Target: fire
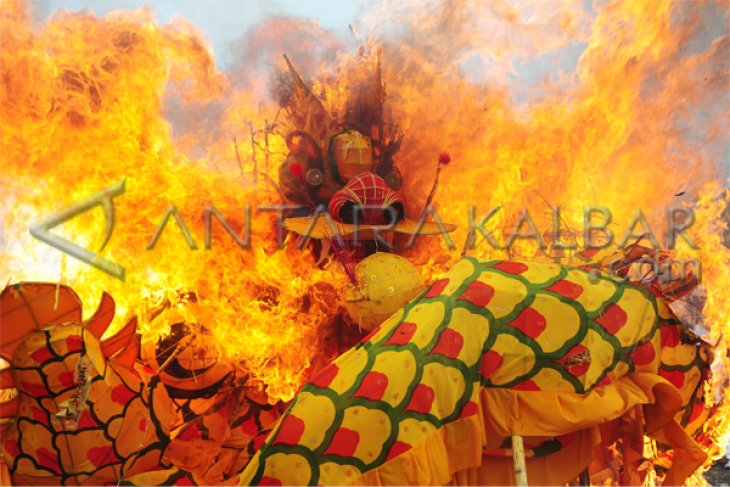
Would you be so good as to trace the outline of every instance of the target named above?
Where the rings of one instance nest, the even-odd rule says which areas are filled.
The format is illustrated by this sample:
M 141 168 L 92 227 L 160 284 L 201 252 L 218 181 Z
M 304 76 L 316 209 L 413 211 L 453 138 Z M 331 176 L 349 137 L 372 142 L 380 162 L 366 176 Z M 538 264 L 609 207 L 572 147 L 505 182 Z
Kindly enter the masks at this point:
M 197 320 L 213 332 L 223 355 L 266 386 L 270 401 L 290 400 L 305 380 L 303 373 L 313 355 L 324 349 L 325 331 L 337 309 L 331 272 L 312 272 L 311 260 L 290 248 L 276 252 L 276 213 L 257 213 L 252 222 L 253 251 L 243 251 L 214 220 L 212 250 L 203 250 L 205 205 L 213 204 L 236 230 L 243 233 L 245 223 L 244 205 L 279 203 L 269 194 L 251 186 L 250 166 L 247 162 L 248 180 L 239 174 L 232 142 L 225 159 L 234 163 L 224 170 L 216 168 L 217 160 L 191 160 L 174 146 L 170 130 L 161 113 L 165 86 L 175 84 L 177 95 L 200 101 L 224 95 L 229 89 L 224 74 L 213 70 L 214 60 L 190 25 L 184 22 L 157 27 L 152 11 L 119 13 L 102 20 L 85 14 L 58 14 L 43 30 L 35 31 L 26 8 L 12 2 L 3 6 L 3 24 L 15 23 L 15 29 L 3 29 L 3 168 L 3 216 L 9 244 L 3 255 L 2 276 L 15 282 L 22 279 L 65 280 L 82 296 L 89 317 L 104 290 L 113 295 L 118 306 L 113 333 L 133 314 L 167 301 L 186 310 L 183 296 L 193 292 L 197 297 Z M 125 204 L 117 206 L 113 237 L 103 255 L 128 269 L 125 283 L 72 260 L 67 261 L 27 236 L 28 223 L 71 202 L 79 200 L 126 177 Z M 106 224 L 100 210 L 95 210 L 65 224 L 59 233 L 86 248 L 99 249 Z M 145 250 L 167 207 L 175 203 L 199 250 L 190 250 L 173 218 L 153 250 Z M 145 340 L 166 334 L 172 323 L 141 323 Z M 250 151 L 241 140 L 241 159 L 250 160 Z
M 116 12 L 102 19 L 90 14 L 58 12 L 44 26 L 32 23 L 32 6 L 11 1 L 2 4 L 2 160 L 0 213 L 8 242 L 0 262 L 2 280 L 66 280 L 82 297 L 88 317 L 104 289 L 114 296 L 119 309 L 112 333 L 132 314 L 167 301 L 194 314 L 194 319 L 213 332 L 221 355 L 265 386 L 270 402 L 290 401 L 308 377 L 304 372 L 318 354 L 325 354 L 334 319 L 341 310 L 336 291 L 346 278 L 331 264 L 321 269 L 312 266 L 316 258 L 295 249 L 293 238 L 277 250 L 277 213 L 253 210 L 251 251 L 243 250 L 214 222 L 212 249 L 204 249 L 204 206 L 213 204 L 237 232 L 245 231 L 245 205 L 278 205 L 276 170 L 286 156 L 284 114 L 266 95 L 269 72 L 247 58 L 235 73 L 220 72 L 203 34 L 182 18 L 160 26 L 152 11 Z M 586 13 L 582 2 L 512 4 L 457 1 L 446 5 L 403 2 L 376 7 L 366 20 L 363 52 L 334 55 L 345 44 L 311 22 L 280 19 L 265 22 L 252 38 L 283 68 L 281 54 L 288 53 L 312 89 L 332 112 L 343 109 L 355 64 L 369 62 L 382 49 L 382 77 L 386 85 L 386 119 L 408 130 L 396 162 L 404 176 L 408 216 L 419 216 L 435 175 L 437 154 L 448 152 L 454 161 L 444 170 L 435 201 L 442 220 L 460 225 L 452 237 L 459 250 L 449 250 L 438 237 L 424 238 L 403 254 L 419 267 L 428 283 L 458 260 L 467 232 L 468 206 L 477 206 L 477 216 L 498 205 L 503 209 L 487 226 L 502 242 L 525 207 L 543 234 L 551 232 L 551 206 L 562 207 L 561 230 L 582 245 L 583 206 L 609 207 L 616 239 L 621 237 L 638 207 L 643 210 L 655 235 L 663 242 L 669 205 L 695 205 L 696 223 L 688 230 L 701 250 L 679 245 L 679 256 L 700 258 L 708 300 L 704 311 L 713 328 L 706 341 L 717 344 L 717 359 L 730 371 L 726 350 L 730 332 L 730 250 L 722 244 L 727 198 L 722 189 L 721 152 L 727 144 L 728 32 L 703 45 L 697 35 L 713 17 L 727 15 L 727 4 L 652 2 L 607 2 Z M 116 227 L 103 255 L 128 269 L 125 284 L 29 238 L 28 228 L 34 221 L 125 178 L 128 190 L 116 202 Z M 560 48 L 585 46 L 573 74 L 549 73 L 537 88 L 518 85 L 512 59 L 535 59 Z M 100 248 L 106 223 L 97 209 L 68 222 L 54 231 L 91 250 Z M 170 204 L 176 205 L 199 250 L 191 250 L 172 218 L 154 250 L 145 249 Z M 720 456 L 730 427 L 730 404 L 724 399 L 709 431 L 711 456 Z M 470 256 L 536 258 L 534 242 L 521 241 L 508 252 L 481 244 Z M 188 123 L 182 134 L 174 133 L 164 116 L 171 108 Z M 170 324 L 143 323 L 144 340 L 166 334 Z M 284 49 L 311 49 L 313 44 L 320 49 L 299 58 Z M 191 292 L 198 298 L 194 309 L 184 302 Z M 290 41 L 306 37 L 308 48 Z M 290 37 L 278 43 L 282 30 Z

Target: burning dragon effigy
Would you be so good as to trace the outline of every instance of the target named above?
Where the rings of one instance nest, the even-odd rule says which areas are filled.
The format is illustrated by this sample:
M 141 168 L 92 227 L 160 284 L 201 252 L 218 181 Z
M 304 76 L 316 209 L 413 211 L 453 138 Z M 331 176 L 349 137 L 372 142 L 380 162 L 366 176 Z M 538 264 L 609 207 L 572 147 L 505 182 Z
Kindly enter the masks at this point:
M 6 1 L 1 5 L 0 102 L 2 130 L 0 304 L 0 480 L 5 485 L 633 485 L 700 484 L 702 471 L 723 455 L 730 427 L 728 324 L 730 305 L 729 195 L 719 165 L 728 141 L 728 33 L 707 40 L 696 34 L 729 12 L 726 4 L 617 2 L 594 6 L 591 15 L 577 2 L 551 5 L 461 2 L 383 5 L 362 21 L 371 33 L 363 40 L 354 24 L 355 50 L 308 20 L 271 18 L 249 33 L 246 41 L 264 53 L 266 73 L 251 56 L 230 74 L 219 71 L 199 31 L 181 18 L 160 27 L 148 9 L 97 16 L 59 11 L 43 26 L 33 23 L 33 4 Z M 586 44 L 573 77 L 545 78 L 539 96 L 502 83 L 513 71 L 511 57 L 536 57 L 575 43 Z M 47 243 L 66 241 L 84 250 L 64 253 Z M 487 81 L 472 79 L 485 65 Z M 387 23 L 409 26 L 387 33 Z

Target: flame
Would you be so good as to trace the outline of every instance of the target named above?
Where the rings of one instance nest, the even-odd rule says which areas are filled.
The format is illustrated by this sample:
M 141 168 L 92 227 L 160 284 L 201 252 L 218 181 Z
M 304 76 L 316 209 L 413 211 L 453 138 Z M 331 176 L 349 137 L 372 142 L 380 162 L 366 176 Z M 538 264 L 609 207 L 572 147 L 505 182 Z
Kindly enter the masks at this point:
M 166 302 L 185 310 L 184 294 L 197 295 L 196 320 L 212 331 L 224 356 L 267 387 L 270 401 L 290 400 L 306 379 L 302 373 L 311 357 L 324 348 L 326 330 L 337 311 L 331 272 L 312 272 L 312 260 L 291 249 L 276 250 L 276 213 L 256 213 L 252 223 L 252 251 L 242 250 L 214 219 L 212 249 L 204 251 L 204 207 L 212 203 L 236 231 L 243 232 L 246 224 L 243 205 L 272 204 L 279 202 L 241 176 L 235 162 L 226 170 L 216 170 L 217 160 L 190 159 L 174 145 L 169 126 L 161 114 L 164 89 L 174 83 L 176 96 L 199 102 L 219 97 L 231 90 L 223 73 L 213 70 L 214 59 L 190 24 L 181 20 L 158 28 L 152 11 L 118 12 L 102 20 L 88 14 L 59 13 L 40 31 L 30 24 L 30 13 L 14 1 L 3 6 L 3 25 L 15 24 L 15 29 L 3 29 L 3 157 L 3 214 L 8 244 L 1 267 L 4 280 L 59 279 L 61 255 L 28 237 L 28 223 L 126 178 L 126 192 L 116 203 L 116 224 L 108 248 L 101 254 L 126 268 L 127 279 L 124 283 L 71 259 L 66 264 L 65 279 L 83 297 L 85 316 L 90 316 L 104 289 L 114 296 L 118 311 L 110 333 L 116 332 L 127 317 Z M 94 210 L 63 225 L 57 233 L 85 247 L 98 250 L 106 223 L 100 211 Z M 173 218 L 153 250 L 144 251 L 168 206 L 175 203 L 199 250 L 190 250 Z M 142 322 L 143 339 L 154 339 L 167 333 L 172 322 Z M 223 158 L 236 161 L 231 138 Z M 249 161 L 251 148 L 240 141 L 241 157 Z M 254 109 L 239 106 L 237 116 L 251 115 Z M 284 144 L 274 139 L 273 149 Z M 243 169 L 251 173 L 250 162 Z
M 185 309 L 185 293 L 196 294 L 195 320 L 212 331 L 221 355 L 265 385 L 271 402 L 290 400 L 307 378 L 303 372 L 317 354 L 325 353 L 335 317 L 341 310 L 335 293 L 345 278 L 332 264 L 319 270 L 310 255 L 296 251 L 290 238 L 281 250 L 276 247 L 277 214 L 253 210 L 251 251 L 243 250 L 214 222 L 212 250 L 203 249 L 205 205 L 213 204 L 237 232 L 245 231 L 245 205 L 279 204 L 276 170 L 285 157 L 286 114 L 267 95 L 268 70 L 259 59 L 278 62 L 286 52 L 330 112 L 341 110 L 354 80 L 351 68 L 382 49 L 382 77 L 386 85 L 386 120 L 408 129 L 396 162 L 404 176 L 408 215 L 419 216 L 435 176 L 438 154 L 448 152 L 454 161 L 444 169 L 435 200 L 442 220 L 459 224 L 452 251 L 437 237 L 421 238 L 405 254 L 430 282 L 456 262 L 467 235 L 468 208 L 475 205 L 479 216 L 498 204 L 502 209 L 486 226 L 502 242 L 525 207 L 543 234 L 552 230 L 551 206 L 562 207 L 561 230 L 582 244 L 583 206 L 605 206 L 613 213 L 612 232 L 620 238 L 639 207 L 661 241 L 670 205 L 694 206 L 697 221 L 689 231 L 701 250 L 692 250 L 679 240 L 678 255 L 699 258 L 708 298 L 705 312 L 712 328 L 708 341 L 718 344 L 717 361 L 730 371 L 726 350 L 730 334 L 730 250 L 723 245 L 728 197 L 723 191 L 722 152 L 728 142 L 728 33 L 707 42 L 698 36 L 712 19 L 727 16 L 727 5 L 692 2 L 606 2 L 587 10 L 583 2 L 468 2 L 428 3 L 413 0 L 377 6 L 362 20 L 369 33 L 361 54 L 346 52 L 347 43 L 310 20 L 268 19 L 250 33 L 235 71 L 220 72 L 203 34 L 182 18 L 160 26 L 153 11 L 115 12 L 102 19 L 90 14 L 59 11 L 43 25 L 34 24 L 32 6 L 16 2 L 2 3 L 2 76 L 2 196 L 0 207 L 6 244 L 0 266 L 2 281 L 60 279 L 62 264 L 59 252 L 30 238 L 27 228 L 36 220 L 126 178 L 127 192 L 116 200 L 116 228 L 102 254 L 128 269 L 125 284 L 69 258 L 62 276 L 82 297 L 88 317 L 104 289 L 113 295 L 119 307 L 112 333 L 131 315 L 166 301 Z M 537 86 L 522 85 L 513 60 L 549 59 L 556 49 L 583 49 L 575 69 L 550 73 Z M 104 233 L 104 216 L 95 209 L 53 230 L 88 249 L 99 249 Z M 730 429 L 730 402 L 724 398 L 709 432 L 711 457 L 720 457 Z M 168 206 L 175 203 L 199 250 L 191 250 L 172 218 L 154 250 L 145 250 Z M 470 256 L 533 258 L 534 242 L 521 240 L 508 252 L 481 244 Z M 167 334 L 168 324 L 144 322 L 145 340 Z M 177 118 L 174 134 L 165 116 Z

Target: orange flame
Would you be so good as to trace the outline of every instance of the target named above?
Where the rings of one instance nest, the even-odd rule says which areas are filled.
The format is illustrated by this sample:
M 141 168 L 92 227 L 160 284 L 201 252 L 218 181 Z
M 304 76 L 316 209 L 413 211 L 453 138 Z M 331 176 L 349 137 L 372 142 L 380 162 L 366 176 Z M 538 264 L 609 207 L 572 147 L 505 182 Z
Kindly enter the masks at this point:
M 167 299 L 183 307 L 179 293 L 195 292 L 199 301 L 194 318 L 213 332 L 222 355 L 265 385 L 271 402 L 290 400 L 307 378 L 303 371 L 323 350 L 333 319 L 340 310 L 335 290 L 345 278 L 331 266 L 321 271 L 289 245 L 276 250 L 276 214 L 254 211 L 252 251 L 244 251 L 215 223 L 212 250 L 190 250 L 172 220 L 153 251 L 144 251 L 168 205 L 175 203 L 199 248 L 203 248 L 205 204 L 214 204 L 238 232 L 245 228 L 243 205 L 278 204 L 276 169 L 286 156 L 284 113 L 265 96 L 267 73 L 245 56 L 235 74 L 220 73 L 201 33 L 181 18 L 160 27 L 152 11 L 116 12 L 102 19 L 90 14 L 58 12 L 44 26 L 35 25 L 28 4 L 2 3 L 1 103 L 3 195 L 0 204 L 7 242 L 0 264 L 2 280 L 57 280 L 61 275 L 60 253 L 28 237 L 28 226 L 36 220 L 127 177 L 127 192 L 117 200 L 117 224 L 111 241 L 102 254 L 127 268 L 126 284 L 69 259 L 63 276 L 84 300 L 88 316 L 104 289 L 112 294 L 121 310 L 110 331 L 116 331 L 126 316 Z M 705 313 L 713 328 L 708 339 L 724 352 L 730 333 L 730 250 L 723 245 L 723 211 L 728 203 L 721 186 L 720 151 L 727 145 L 728 37 L 724 32 L 702 47 L 697 35 L 712 18 L 727 16 L 727 6 L 692 2 L 607 2 L 585 12 L 583 2 L 570 0 L 561 4 L 530 1 L 518 8 L 506 2 L 454 2 L 424 5 L 416 0 L 377 7 L 364 22 L 373 30 L 364 51 L 382 49 L 387 122 L 401 121 L 409 131 L 396 161 L 404 176 L 409 216 L 419 216 L 433 180 L 436 154 L 448 152 L 454 161 L 444 169 L 436 200 L 442 219 L 460 225 L 453 237 L 459 250 L 451 252 L 438 237 L 422 238 L 405 255 L 431 280 L 454 264 L 467 235 L 467 207 L 476 205 L 478 216 L 497 204 L 503 208 L 487 227 L 501 239 L 526 207 L 543 233 L 551 231 L 551 206 L 561 206 L 564 232 L 581 235 L 584 206 L 608 206 L 614 217 L 611 229 L 620 238 L 637 208 L 642 208 L 656 234 L 665 234 L 668 205 L 695 204 L 696 222 L 689 232 L 702 250 L 679 247 L 680 256 L 701 258 L 708 297 Z M 316 94 L 332 112 L 342 108 L 350 80 L 347 67 L 359 61 L 358 54 L 334 54 L 345 44 L 312 22 L 280 19 L 266 21 L 248 40 L 276 55 L 288 53 Z M 573 74 L 551 73 L 536 87 L 519 87 L 513 61 L 535 59 L 586 44 Z M 58 233 L 88 248 L 98 250 L 105 227 L 101 212 L 90 212 L 64 224 Z M 730 425 L 730 403 L 725 398 L 712 430 L 712 457 L 720 456 Z M 508 253 L 482 245 L 471 253 L 479 256 L 533 258 L 534 243 L 521 241 Z M 162 111 L 174 105 L 183 133 L 174 135 Z M 146 340 L 166 334 L 167 327 L 146 323 L 142 330 Z M 267 156 L 261 131 L 267 122 L 279 124 L 269 134 Z M 311 53 L 308 58 L 294 56 L 288 49 Z M 716 354 L 730 371 L 727 354 Z

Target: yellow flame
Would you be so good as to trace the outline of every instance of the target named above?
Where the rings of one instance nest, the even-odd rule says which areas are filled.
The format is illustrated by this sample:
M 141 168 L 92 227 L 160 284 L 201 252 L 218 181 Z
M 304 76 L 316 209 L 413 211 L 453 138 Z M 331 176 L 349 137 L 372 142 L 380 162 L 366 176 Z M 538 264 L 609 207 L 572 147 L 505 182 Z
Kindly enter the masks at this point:
M 185 293 L 196 293 L 195 320 L 212 331 L 221 355 L 265 385 L 271 402 L 290 400 L 305 381 L 304 369 L 327 348 L 333 320 L 341 310 L 335 295 L 344 277 L 331 266 L 317 270 L 310 255 L 297 252 L 290 241 L 280 250 L 276 244 L 277 214 L 254 211 L 251 251 L 241 250 L 216 222 L 212 250 L 204 250 L 204 206 L 213 203 L 237 231 L 244 232 L 244 205 L 277 204 L 280 199 L 260 174 L 265 173 L 276 183 L 276 169 L 286 156 L 284 115 L 276 104 L 261 97 L 267 78 L 254 72 L 243 88 L 218 69 L 201 33 L 181 18 L 161 26 L 152 11 L 115 12 L 102 19 L 87 13 L 58 12 L 45 25 L 34 25 L 29 5 L 10 1 L 2 4 L 0 41 L 2 157 L 0 213 L 7 242 L 0 264 L 1 280 L 59 280 L 61 271 L 60 253 L 28 237 L 28 226 L 36 220 L 127 177 L 127 192 L 116 201 L 117 226 L 103 255 L 128 269 L 125 284 L 74 260 L 67 261 L 63 277 L 83 298 L 86 317 L 93 311 L 103 290 L 112 293 L 119 308 L 113 331 L 129 316 L 167 300 L 184 310 Z M 383 79 L 387 84 L 386 116 L 409 129 L 397 162 L 404 176 L 409 216 L 419 216 L 433 181 L 438 153 L 448 152 L 454 161 L 444 169 L 436 200 L 441 219 L 460 225 L 453 237 L 459 250 L 450 251 L 438 237 L 422 238 L 404 255 L 419 267 L 428 283 L 458 260 L 467 232 L 467 208 L 475 205 L 479 216 L 495 205 L 503 208 L 487 227 L 502 240 L 526 207 L 543 233 L 552 229 L 550 206 L 561 206 L 565 232 L 581 235 L 584 206 L 606 206 L 612 211 L 615 237 L 621 237 L 637 207 L 643 210 L 656 234 L 666 232 L 666 207 L 672 204 L 696 204 L 696 223 L 689 231 L 702 250 L 679 249 L 680 256 L 701 258 L 708 299 L 705 312 L 726 369 L 730 368 L 725 352 L 730 334 L 730 252 L 722 243 L 722 211 L 727 204 L 712 148 L 726 143 L 727 108 L 720 96 L 728 91 L 727 36 L 717 38 L 706 51 L 685 56 L 687 44 L 701 26 L 703 4 L 692 2 L 610 2 L 595 6 L 596 14 L 585 12 L 579 0 L 559 4 L 530 1 L 519 7 L 505 2 L 453 2 L 424 6 L 414 1 L 376 7 L 367 21 L 372 28 L 385 19 L 410 26 L 396 44 L 374 30 L 371 49 L 383 49 Z M 516 77 L 512 59 L 531 59 L 581 42 L 586 45 L 573 74 L 545 78 L 538 88 L 515 93 L 506 80 Z M 351 80 L 346 69 L 334 75 L 332 67 L 353 65 L 359 55 L 345 54 L 307 69 L 322 73 L 312 85 L 330 111 L 342 110 Z M 98 249 L 105 228 L 100 210 L 81 215 L 55 231 L 87 248 Z M 199 250 L 190 250 L 172 219 L 153 251 L 145 250 L 168 205 L 175 203 Z M 709 426 L 712 458 L 720 456 L 730 428 L 727 397 Z M 189 111 L 196 124 L 174 137 L 163 115 L 164 103 L 173 101 Z M 260 131 L 266 121 L 280 124 L 269 136 L 269 158 L 257 145 L 255 182 L 250 125 Z M 510 254 L 481 245 L 473 254 L 488 257 L 533 257 L 534 244 L 520 241 Z M 335 49 L 336 41 L 304 20 L 286 26 L 319 35 L 323 46 Z M 142 322 L 145 340 L 165 335 L 170 324 Z M 457 66 L 475 60 L 487 81 L 473 81 Z M 276 43 L 284 20 L 268 22 L 262 38 Z M 207 103 L 227 108 L 206 122 Z M 698 127 L 701 144 L 686 135 L 689 126 Z

